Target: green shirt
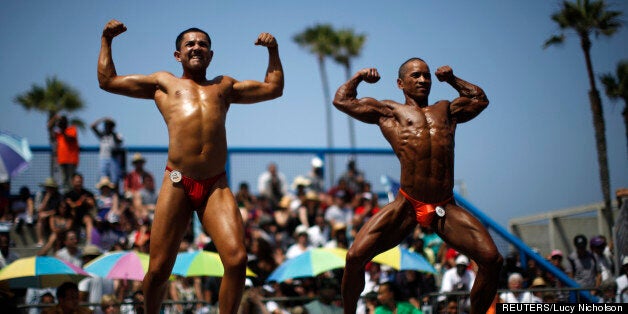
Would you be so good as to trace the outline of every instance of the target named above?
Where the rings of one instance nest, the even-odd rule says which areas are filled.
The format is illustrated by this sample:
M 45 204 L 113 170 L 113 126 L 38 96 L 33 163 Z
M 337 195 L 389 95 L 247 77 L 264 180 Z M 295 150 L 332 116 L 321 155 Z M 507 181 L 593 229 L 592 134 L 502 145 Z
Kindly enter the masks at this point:
M 414 307 L 411 303 L 407 302 L 397 302 L 397 314 L 420 314 L 424 313 L 420 310 Z M 375 314 L 391 314 L 393 313 L 388 307 L 379 305 L 381 306 L 377 306 L 375 310 Z

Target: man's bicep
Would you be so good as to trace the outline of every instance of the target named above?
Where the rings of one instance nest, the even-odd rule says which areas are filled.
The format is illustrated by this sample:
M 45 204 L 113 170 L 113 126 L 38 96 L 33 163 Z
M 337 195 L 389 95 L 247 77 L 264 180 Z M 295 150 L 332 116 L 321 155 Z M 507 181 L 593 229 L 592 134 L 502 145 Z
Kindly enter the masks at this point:
M 273 86 L 269 83 L 252 80 L 248 80 L 238 81 L 234 80 L 233 85 L 231 97 L 231 103 L 249 104 L 267 100 L 274 98 L 271 95 L 273 88 Z
M 459 97 L 450 102 L 450 111 L 453 118 L 459 123 L 463 123 L 468 121 L 474 118 L 484 110 L 488 106 L 488 101 L 481 100 L 465 97 Z
M 153 99 L 156 91 L 159 86 L 159 79 L 160 75 L 157 73 L 148 75 L 134 74 L 132 75 L 118 76 L 113 79 L 108 86 L 107 90 L 111 92 L 131 97 L 149 99 Z

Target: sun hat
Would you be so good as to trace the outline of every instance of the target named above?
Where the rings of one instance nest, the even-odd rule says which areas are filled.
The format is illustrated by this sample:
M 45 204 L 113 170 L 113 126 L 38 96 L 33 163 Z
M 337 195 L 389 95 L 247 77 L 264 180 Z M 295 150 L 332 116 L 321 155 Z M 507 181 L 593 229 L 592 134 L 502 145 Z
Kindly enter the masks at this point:
M 455 264 L 458 265 L 469 265 L 469 260 L 466 256 L 461 254 L 455 260 Z
M 132 163 L 141 162 L 145 162 L 146 160 L 142 155 L 141 153 L 135 153 L 132 158 Z
M 562 251 L 558 249 L 555 249 L 551 251 L 550 257 L 558 256 L 563 257 L 563 255 Z
M 58 188 L 58 184 L 55 182 L 54 178 L 50 177 L 47 177 L 43 183 L 40 183 L 40 186 L 45 187 Z
M 103 187 L 108 187 L 112 189 L 115 188 L 115 184 L 110 181 L 109 177 L 106 176 L 102 177 L 101 177 L 99 182 L 94 186 L 99 189 Z

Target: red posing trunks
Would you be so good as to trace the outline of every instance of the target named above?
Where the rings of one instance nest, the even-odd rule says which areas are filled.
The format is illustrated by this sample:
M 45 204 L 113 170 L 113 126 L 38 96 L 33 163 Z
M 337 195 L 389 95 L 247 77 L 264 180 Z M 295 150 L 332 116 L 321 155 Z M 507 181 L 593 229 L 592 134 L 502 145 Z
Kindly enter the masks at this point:
M 201 180 L 197 180 L 190 178 L 186 176 L 182 176 L 180 182 L 183 186 L 186 195 L 191 202 L 194 208 L 197 209 L 201 207 L 207 199 L 212 188 L 215 183 L 220 179 L 226 175 L 226 172 L 223 172 L 210 178 L 205 179 Z M 168 166 L 166 166 L 166 170 L 171 172 L 174 170 Z
M 415 210 L 416 214 L 416 220 L 421 226 L 425 227 L 430 225 L 436 213 L 436 207 L 444 205 L 448 203 L 452 200 L 453 196 L 449 197 L 447 200 L 437 203 L 433 204 L 429 204 L 421 202 L 412 198 L 405 192 L 400 188 L 399 191 L 413 206 Z

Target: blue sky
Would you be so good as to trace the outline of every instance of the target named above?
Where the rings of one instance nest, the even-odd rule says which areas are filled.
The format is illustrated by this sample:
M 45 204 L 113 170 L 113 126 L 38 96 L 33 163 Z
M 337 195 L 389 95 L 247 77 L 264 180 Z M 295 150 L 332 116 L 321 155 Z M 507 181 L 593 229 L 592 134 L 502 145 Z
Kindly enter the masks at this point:
M 426 59 L 433 73 L 440 65 L 450 65 L 458 76 L 480 86 L 486 91 L 491 103 L 488 109 L 475 119 L 459 126 L 456 139 L 456 178 L 466 182 L 470 201 L 503 224 L 511 218 L 602 201 L 588 95 L 588 84 L 583 55 L 576 38 L 571 33 L 565 45 L 542 50 L 543 41 L 559 30 L 549 16 L 559 8 L 559 1 L 326 1 L 115 1 L 97 2 L 77 1 L 10 1 L 0 10 L 0 31 L 2 42 L 0 105 L 0 128 L 25 137 L 34 145 L 46 145 L 45 115 L 26 111 L 12 101 L 16 95 L 54 75 L 79 91 L 87 107 L 78 116 L 88 123 L 103 115 L 115 118 L 128 146 L 164 146 L 168 143 L 165 125 L 153 103 L 106 93 L 98 88 L 96 66 L 102 28 L 109 19 L 115 18 L 127 24 L 128 30 L 113 41 L 114 60 L 120 74 L 149 73 L 164 69 L 180 76 L 180 65 L 173 59 L 174 39 L 181 30 L 194 26 L 204 29 L 212 35 L 214 58 L 207 75 L 227 74 L 238 79 L 262 79 L 267 65 L 267 51 L 252 44 L 260 32 L 270 32 L 277 38 L 286 78 L 284 96 L 261 104 L 232 106 L 227 123 L 229 145 L 240 147 L 325 147 L 325 114 L 322 90 L 316 58 L 291 41 L 293 36 L 307 27 L 327 22 L 338 28 L 348 27 L 368 36 L 362 55 L 353 62 L 353 71 L 366 67 L 377 67 L 382 78 L 377 84 L 360 86 L 358 95 L 402 101 L 402 95 L 395 85 L 396 71 L 404 60 L 416 56 Z M 628 185 L 628 164 L 625 131 L 621 115 L 624 103 L 611 103 L 603 94 L 612 191 Z M 598 73 L 611 72 L 622 58 L 628 58 L 628 28 L 623 28 L 615 37 L 594 39 L 592 53 L 594 70 Z M 356 122 L 357 146 L 363 148 L 389 148 L 377 126 Z M 334 147 L 348 147 L 347 117 L 333 109 Z M 434 81 L 430 102 L 457 97 L 451 86 Z M 345 79 L 344 69 L 328 60 L 329 85 L 333 92 Z M 82 145 L 97 145 L 97 139 L 87 130 L 79 135 Z M 612 8 L 628 13 L 628 2 L 611 0 Z

